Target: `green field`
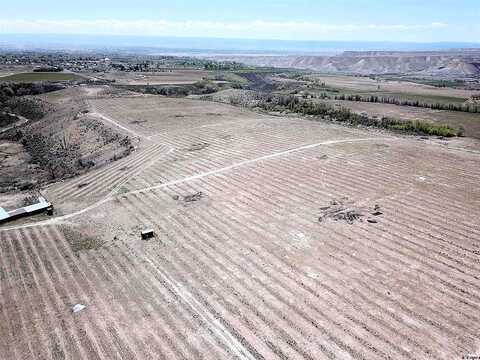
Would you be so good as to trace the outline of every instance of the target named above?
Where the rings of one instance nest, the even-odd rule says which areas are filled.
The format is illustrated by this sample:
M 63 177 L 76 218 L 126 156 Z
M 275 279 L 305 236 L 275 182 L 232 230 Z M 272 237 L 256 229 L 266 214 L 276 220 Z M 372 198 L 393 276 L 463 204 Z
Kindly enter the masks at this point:
M 32 72 L 30 73 L 20 73 L 4 77 L 0 77 L 0 81 L 7 82 L 30 82 L 53 81 L 66 81 L 79 80 L 83 78 L 75 74 L 68 73 L 44 72 Z

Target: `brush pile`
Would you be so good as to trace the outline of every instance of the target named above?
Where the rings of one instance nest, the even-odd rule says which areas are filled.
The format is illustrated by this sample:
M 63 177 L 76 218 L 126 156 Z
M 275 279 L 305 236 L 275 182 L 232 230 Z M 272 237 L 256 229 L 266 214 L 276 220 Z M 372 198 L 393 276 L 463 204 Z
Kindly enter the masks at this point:
M 377 204 L 371 209 L 355 206 L 354 202 L 345 198 L 340 200 L 332 200 L 328 206 L 320 207 L 321 214 L 318 219 L 319 222 L 323 222 L 329 219 L 336 221 L 341 221 L 350 224 L 357 222 L 362 222 L 366 218 L 367 222 L 372 223 L 377 223 L 376 217 L 382 215 L 379 204 Z

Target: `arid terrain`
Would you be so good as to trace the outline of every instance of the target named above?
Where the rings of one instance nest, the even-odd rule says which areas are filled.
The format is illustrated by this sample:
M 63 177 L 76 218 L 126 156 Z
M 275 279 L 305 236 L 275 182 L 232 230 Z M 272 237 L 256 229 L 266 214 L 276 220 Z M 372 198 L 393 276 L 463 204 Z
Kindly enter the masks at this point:
M 367 75 L 374 74 L 403 74 L 427 76 L 454 77 L 478 77 L 480 73 L 480 51 L 476 49 L 431 51 L 348 51 L 332 56 L 298 55 L 280 55 L 257 56 L 253 55 L 225 56 L 211 57 L 220 60 L 229 60 L 257 66 L 273 66 L 283 68 L 293 68 L 319 71 L 328 73 L 361 74 Z
M 458 359 L 468 354 L 480 354 L 480 224 L 480 142 L 472 138 L 404 135 L 371 127 L 346 126 L 332 121 L 317 121 L 294 114 L 269 113 L 191 97 L 175 98 L 116 90 L 108 86 L 86 85 L 40 95 L 61 110 L 81 100 L 76 119 L 65 120 L 75 143 L 98 150 L 95 166 L 72 177 L 47 183 L 40 191 L 56 207 L 54 216 L 40 215 L 4 224 L 0 229 L 0 354 L 2 359 Z M 105 160 L 122 149 L 119 140 L 128 137 L 135 148 L 126 156 L 110 161 Z M 2 203 L 14 207 L 18 193 L 2 194 Z M 140 232 L 151 227 L 156 236 L 143 241 Z M 103 141 L 96 132 L 115 136 L 111 142 Z M 11 151 L 21 158 L 21 148 L 6 145 Z M 81 126 L 88 126 L 91 135 L 79 134 Z

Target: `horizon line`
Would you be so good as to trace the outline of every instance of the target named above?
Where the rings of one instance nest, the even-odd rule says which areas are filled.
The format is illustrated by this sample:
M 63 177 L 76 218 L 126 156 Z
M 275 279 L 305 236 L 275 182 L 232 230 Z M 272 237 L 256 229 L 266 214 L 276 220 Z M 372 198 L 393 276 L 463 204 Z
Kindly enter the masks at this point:
M 358 39 L 342 40 L 328 40 L 320 39 L 316 40 L 308 39 L 284 39 L 262 38 L 236 37 L 204 36 L 186 36 L 164 35 L 153 35 L 149 34 L 145 35 L 139 34 L 114 34 L 70 33 L 66 34 L 58 33 L 9 33 L 0 33 L 0 42 L 2 36 L 29 36 L 33 37 L 46 36 L 75 37 L 89 37 L 96 38 L 101 37 L 130 38 L 145 38 L 182 39 L 197 39 L 220 40 L 247 41 L 257 41 L 280 42 L 297 43 L 301 42 L 310 43 L 358 43 L 381 44 L 464 44 L 478 44 L 480 47 L 480 40 L 476 41 L 447 40 L 433 41 L 419 41 L 397 40 L 362 40 Z

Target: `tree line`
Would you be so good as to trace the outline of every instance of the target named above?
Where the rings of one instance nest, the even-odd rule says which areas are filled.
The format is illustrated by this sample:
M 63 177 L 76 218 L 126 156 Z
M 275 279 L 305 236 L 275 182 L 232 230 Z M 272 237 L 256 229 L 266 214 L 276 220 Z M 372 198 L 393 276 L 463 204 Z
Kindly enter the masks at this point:
M 376 96 L 347 95 L 343 94 L 334 97 L 335 100 L 341 100 L 361 102 L 380 103 L 397 105 L 402 106 L 408 106 L 425 108 L 429 108 L 435 110 L 441 110 L 454 111 L 474 113 L 480 113 L 480 106 L 473 104 L 464 104 L 442 103 L 431 103 L 421 102 L 418 100 L 410 100 L 400 99 L 392 97 Z

